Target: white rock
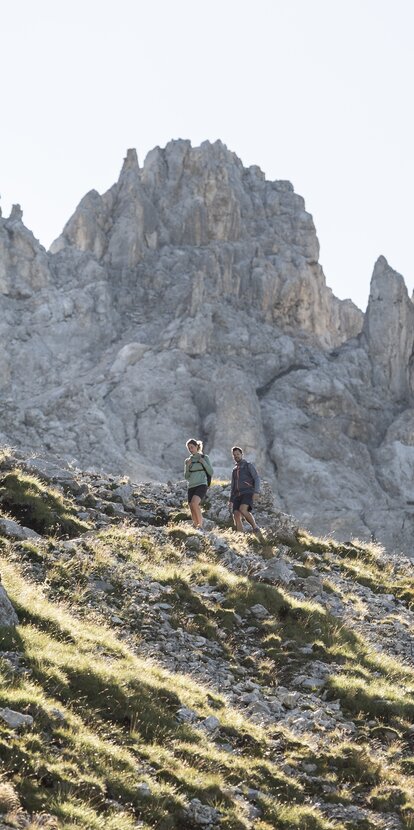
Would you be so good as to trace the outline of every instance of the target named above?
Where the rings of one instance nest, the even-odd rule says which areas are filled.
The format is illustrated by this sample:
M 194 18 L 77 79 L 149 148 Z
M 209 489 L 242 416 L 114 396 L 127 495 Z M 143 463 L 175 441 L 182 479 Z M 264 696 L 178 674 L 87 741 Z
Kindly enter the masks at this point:
M 269 582 L 280 582 L 287 585 L 297 577 L 291 565 L 275 557 L 266 562 L 266 566 L 259 572 L 259 576 L 262 581 Z
M 137 794 L 141 797 L 146 798 L 151 796 L 151 789 L 147 783 L 143 782 L 137 784 L 136 788 Z
M 19 621 L 16 613 L 4 587 L 0 584 L 0 626 L 9 627 L 13 627 L 17 625 Z
M 29 715 L 25 715 L 5 707 L 6 708 L 0 708 L 0 718 L 4 721 L 13 729 L 18 729 L 21 727 L 31 726 L 35 720 Z
M 251 613 L 259 620 L 264 619 L 269 616 L 269 611 L 262 605 L 258 603 L 250 608 Z
M 7 537 L 23 541 L 31 539 L 41 539 L 41 536 L 31 529 L 23 526 L 13 520 L 0 518 L 0 533 L 4 534 Z
M 208 805 L 203 804 L 199 799 L 194 798 L 185 809 L 185 812 L 188 818 L 197 826 L 203 827 L 217 824 L 219 817 L 219 812 L 214 808 Z
M 200 724 L 200 728 L 202 728 L 209 733 L 212 733 L 216 731 L 220 728 L 220 721 L 214 716 L 209 716 L 203 720 Z

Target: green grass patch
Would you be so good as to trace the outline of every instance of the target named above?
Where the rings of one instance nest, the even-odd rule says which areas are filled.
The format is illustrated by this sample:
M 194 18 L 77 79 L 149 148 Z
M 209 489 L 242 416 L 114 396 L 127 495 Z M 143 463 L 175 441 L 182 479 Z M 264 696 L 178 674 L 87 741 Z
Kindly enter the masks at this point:
M 35 476 L 27 474 L 15 469 L 0 478 L 0 498 L 3 506 L 15 520 L 41 534 L 50 535 L 54 534 L 72 537 L 91 529 L 91 525 L 77 518 L 75 508 L 71 501 L 57 490 L 48 486 Z
M 351 666 L 348 672 L 330 677 L 327 682 L 327 687 L 332 697 L 341 701 L 347 711 L 355 715 L 362 712 L 374 718 L 381 718 L 387 723 L 395 724 L 400 727 L 403 722 L 411 722 L 414 718 L 414 699 L 412 690 L 399 687 L 390 679 L 377 677 L 373 674 L 358 675 L 354 673 Z
M 263 817 L 270 827 L 277 828 L 277 830 L 345 830 L 345 826 L 341 823 L 336 822 L 332 822 L 325 818 L 314 808 L 310 806 L 295 805 L 293 804 L 285 805 L 267 796 L 260 795 L 257 800 L 263 811 Z M 260 828 L 260 822 L 257 826 Z

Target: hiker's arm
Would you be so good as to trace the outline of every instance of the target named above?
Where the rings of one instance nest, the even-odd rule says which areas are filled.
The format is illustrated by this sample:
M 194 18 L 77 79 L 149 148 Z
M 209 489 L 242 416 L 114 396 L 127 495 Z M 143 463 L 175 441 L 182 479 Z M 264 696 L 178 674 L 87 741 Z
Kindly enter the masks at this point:
M 229 501 L 232 503 L 234 501 L 235 495 L 235 477 L 234 473 L 232 473 L 231 484 L 231 491 Z
M 259 495 L 260 493 L 260 479 L 256 469 L 254 465 L 250 463 L 249 467 L 254 483 L 254 495 Z
M 188 480 L 190 475 L 189 471 L 189 467 L 192 459 L 188 458 L 185 460 L 184 469 L 184 476 L 186 480 Z

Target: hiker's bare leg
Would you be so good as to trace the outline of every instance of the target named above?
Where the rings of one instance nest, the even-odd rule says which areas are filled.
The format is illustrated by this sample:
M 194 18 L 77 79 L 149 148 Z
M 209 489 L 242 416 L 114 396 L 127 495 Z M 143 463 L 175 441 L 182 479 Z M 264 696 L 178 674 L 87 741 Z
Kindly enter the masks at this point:
M 190 504 L 190 508 L 192 513 L 193 519 L 195 526 L 201 528 L 203 524 L 203 519 L 200 506 L 201 500 L 199 496 L 193 496 Z
M 189 505 L 194 527 L 198 527 L 200 523 L 200 519 L 201 513 L 200 509 L 197 510 L 197 504 L 196 499 L 198 499 L 198 504 L 200 504 L 200 500 L 199 496 L 194 496 L 191 500 Z
M 249 512 L 248 505 L 243 503 L 242 502 L 239 509 L 242 516 L 251 526 L 254 530 L 255 530 L 257 526 L 254 517 L 250 511 Z
M 193 524 L 195 525 L 195 518 L 193 509 L 192 502 L 189 502 L 189 507 Z
M 233 517 L 237 532 L 238 531 L 243 532 L 242 518 L 241 514 L 239 510 L 235 510 L 233 513 Z

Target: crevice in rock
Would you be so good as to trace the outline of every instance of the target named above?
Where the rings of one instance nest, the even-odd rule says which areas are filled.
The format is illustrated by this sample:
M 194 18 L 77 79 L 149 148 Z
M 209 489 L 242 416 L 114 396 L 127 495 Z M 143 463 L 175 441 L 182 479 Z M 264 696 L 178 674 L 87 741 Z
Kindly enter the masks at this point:
M 256 393 L 259 399 L 265 396 L 270 390 L 273 384 L 278 380 L 283 377 L 288 375 L 293 372 L 303 370 L 310 370 L 312 367 L 312 365 L 301 364 L 297 364 L 289 367 L 289 368 L 281 371 L 271 378 L 267 383 L 260 387 L 256 388 Z

